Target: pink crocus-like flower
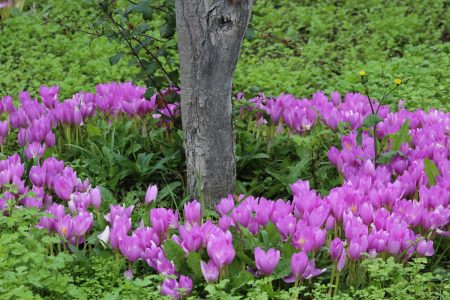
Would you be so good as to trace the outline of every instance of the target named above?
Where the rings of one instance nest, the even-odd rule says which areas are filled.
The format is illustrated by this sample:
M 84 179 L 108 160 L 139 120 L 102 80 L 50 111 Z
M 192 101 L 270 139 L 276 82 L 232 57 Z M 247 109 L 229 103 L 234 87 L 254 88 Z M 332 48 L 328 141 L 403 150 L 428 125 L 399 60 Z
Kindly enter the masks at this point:
M 145 200 L 146 205 L 147 205 L 151 202 L 154 202 L 156 199 L 158 191 L 158 189 L 156 185 L 153 185 L 149 186 L 146 193 Z
M 218 280 L 220 271 L 219 267 L 218 267 L 214 264 L 213 260 L 211 260 L 207 263 L 206 263 L 203 261 L 201 261 L 201 270 L 203 275 L 205 279 L 208 283 L 216 282 Z
M 178 225 L 178 213 L 170 209 L 162 208 L 155 208 L 150 210 L 150 221 L 154 230 L 162 237 L 166 235 L 168 228 L 176 228 Z
M 54 180 L 54 190 L 56 194 L 60 199 L 68 201 L 70 198 L 71 193 L 72 195 L 73 189 L 74 187 L 72 182 L 71 179 L 61 175 L 57 175 Z
M 192 285 L 193 285 L 192 281 L 189 277 L 181 275 L 178 281 L 175 279 L 171 278 L 167 278 L 163 283 L 161 287 L 161 294 L 165 296 L 169 296 L 173 299 L 180 299 L 183 295 L 183 297 L 188 296 L 191 294 L 192 290 Z
M 133 262 L 140 258 L 142 250 L 139 246 L 139 237 L 133 233 L 133 235 L 132 236 L 124 235 L 119 243 L 119 248 L 121 252 L 129 261 Z
M 64 238 L 68 240 L 72 233 L 72 225 L 73 227 L 72 219 L 70 215 L 65 215 L 65 216 L 61 218 L 56 221 L 56 229 L 59 235 Z
M 124 207 L 126 206 L 114 205 L 110 205 L 110 213 L 105 216 L 105 218 L 109 223 L 113 225 L 116 219 L 121 217 L 124 216 L 128 219 L 131 215 L 134 206 Z
M 7 7 L 11 5 L 9 2 L 10 1 L 3 1 L 5 2 L 0 2 L 0 9 Z
M 178 228 L 180 235 L 182 241 L 181 244 L 188 252 L 194 251 L 198 251 L 202 246 L 203 242 L 203 235 L 200 228 L 198 224 L 190 225 L 188 224 L 184 226 L 179 226 Z
M 275 249 L 271 248 L 266 252 L 262 249 L 258 247 L 256 247 L 254 251 L 255 259 L 256 266 L 259 271 L 266 275 L 270 275 L 274 270 L 278 263 L 280 259 L 280 251 L 279 251 Z
M 291 237 L 294 233 L 296 229 L 296 218 L 291 214 L 279 219 L 276 225 L 279 232 L 283 238 L 283 240 L 286 240 Z
M 131 269 L 129 269 L 124 272 L 124 277 L 128 280 L 132 280 L 133 278 L 133 274 Z
M 0 144 L 2 144 L 4 139 L 5 139 L 8 134 L 9 128 L 9 122 L 7 121 L 0 121 Z
M 31 167 L 29 174 L 30 179 L 34 186 L 41 187 L 45 184 L 45 179 L 46 175 L 45 171 L 46 170 L 41 167 L 37 166 L 32 166 L 34 167 Z
M 40 159 L 43 155 L 46 149 L 45 143 L 41 145 L 39 142 L 33 142 L 27 146 L 25 150 L 25 154 L 28 159 L 32 159 L 35 158 Z
M 301 252 L 293 254 L 291 258 L 291 267 L 292 277 L 287 279 L 288 283 L 299 279 L 306 270 L 308 266 L 308 256 L 305 251 L 301 251 Z
M 231 242 L 232 241 L 222 237 L 218 237 L 209 241 L 207 247 L 207 252 L 209 256 L 220 269 L 222 266 L 230 264 L 233 260 L 235 256 L 235 251 Z
M 416 249 L 417 253 L 421 256 L 433 256 L 434 254 L 434 252 L 433 241 L 427 241 L 424 239 L 422 239 L 417 245 Z
M 72 228 L 72 232 L 75 237 L 81 237 L 85 235 L 92 227 L 94 221 L 93 218 L 92 214 L 87 212 L 80 212 L 77 216 L 73 217 Z
M 201 219 L 203 215 L 203 210 L 202 212 L 201 204 L 196 200 L 192 200 L 194 201 L 189 202 L 184 205 L 184 213 L 186 221 L 192 224 L 196 223 L 200 223 L 200 219 Z
M 99 188 L 97 187 L 95 188 L 90 190 L 90 199 L 92 204 L 96 210 L 99 210 L 101 205 L 101 192 Z
M 333 261 L 338 262 L 337 267 L 338 271 L 342 270 L 345 264 L 346 260 L 346 253 L 343 244 L 342 240 L 340 238 L 336 238 L 331 242 L 330 249 L 330 256 Z

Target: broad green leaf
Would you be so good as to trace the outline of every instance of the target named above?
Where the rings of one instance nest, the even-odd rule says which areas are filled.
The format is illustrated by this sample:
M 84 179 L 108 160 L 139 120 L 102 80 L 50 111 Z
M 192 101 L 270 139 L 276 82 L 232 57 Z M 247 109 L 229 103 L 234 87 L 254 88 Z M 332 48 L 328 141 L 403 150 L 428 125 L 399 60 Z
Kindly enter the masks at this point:
M 279 279 L 283 278 L 287 276 L 291 273 L 290 261 L 290 257 L 289 259 L 282 257 L 279 262 L 273 273 L 273 275 L 275 279 Z
M 199 278 L 199 279 L 203 277 L 200 264 L 201 262 L 201 255 L 197 252 L 190 252 L 187 258 L 187 263 L 189 267 L 192 271 L 195 276 Z
M 436 178 L 439 174 L 439 170 L 438 168 L 433 161 L 426 158 L 424 161 L 424 166 L 425 172 L 430 186 L 436 185 Z
M 377 163 L 384 164 L 388 163 L 396 156 L 401 154 L 401 152 L 399 151 L 388 151 L 390 152 L 386 152 L 381 155 L 380 156 L 377 160 Z
M 284 243 L 281 249 L 282 258 L 283 256 L 286 259 L 290 259 L 294 253 L 298 252 L 297 251 L 292 245 L 291 243 Z
M 189 275 L 189 267 L 186 260 L 185 255 L 185 253 L 181 246 L 174 241 L 169 239 L 164 244 L 164 252 L 167 259 L 173 262 L 175 266 L 177 272 L 187 275 Z
M 241 260 L 247 265 L 251 267 L 255 267 L 255 263 L 253 259 L 252 259 L 244 253 L 239 251 L 239 252 L 236 253 L 236 256 Z
M 175 25 L 166 23 L 165 24 L 164 23 L 160 29 L 160 36 L 163 38 L 171 38 L 175 33 Z
M 276 226 L 276 225 L 271 222 L 269 222 L 266 227 L 265 230 L 267 233 L 269 241 L 270 246 L 273 247 L 278 245 L 281 244 L 281 238 L 278 230 Z
M 400 146 L 404 143 L 408 142 L 412 139 L 409 133 L 409 126 L 410 122 L 407 118 L 402 125 L 399 131 L 393 134 L 392 135 L 392 142 L 391 151 L 396 151 L 400 150 Z
M 234 289 L 236 289 L 240 288 L 246 284 L 251 280 L 253 279 L 253 277 L 248 271 L 244 270 L 243 270 L 236 275 L 238 276 L 234 276 L 231 282 L 232 285 Z
M 155 93 L 155 88 L 149 88 L 145 91 L 144 95 L 145 99 L 149 100 Z
M 114 65 L 118 63 L 122 57 L 123 55 L 123 53 L 117 53 L 116 55 L 109 57 L 109 61 L 111 65 Z
M 150 0 L 142 0 L 144 1 L 139 1 L 138 3 L 131 5 L 126 9 L 125 14 L 127 15 L 134 12 L 141 13 L 144 20 L 151 20 L 152 18 L 153 11 L 151 7 L 151 3 Z
M 373 127 L 377 124 L 383 121 L 383 119 L 377 115 L 375 114 L 369 114 L 363 121 L 361 127 Z

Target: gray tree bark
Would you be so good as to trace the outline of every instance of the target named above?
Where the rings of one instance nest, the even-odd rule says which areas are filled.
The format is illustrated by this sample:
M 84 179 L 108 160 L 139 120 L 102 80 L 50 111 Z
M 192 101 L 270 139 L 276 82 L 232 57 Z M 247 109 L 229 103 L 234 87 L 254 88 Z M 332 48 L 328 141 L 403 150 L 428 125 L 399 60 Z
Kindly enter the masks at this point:
M 176 22 L 180 60 L 181 90 L 181 105 L 182 121 L 185 138 L 185 145 L 188 186 L 188 191 L 196 197 L 202 195 L 209 205 L 216 203 L 222 197 L 234 192 L 236 180 L 235 151 L 235 139 L 232 120 L 232 77 L 239 55 L 242 42 L 250 19 L 253 0 L 176 0 Z

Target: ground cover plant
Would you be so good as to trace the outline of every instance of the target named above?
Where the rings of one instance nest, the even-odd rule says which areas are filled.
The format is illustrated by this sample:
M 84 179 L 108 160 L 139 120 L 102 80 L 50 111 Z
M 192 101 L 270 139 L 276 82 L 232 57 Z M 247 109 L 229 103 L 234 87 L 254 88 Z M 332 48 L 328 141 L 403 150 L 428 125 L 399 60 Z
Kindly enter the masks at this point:
M 87 28 L 93 18 L 98 14 L 93 4 L 85 1 L 46 1 L 34 0 L 25 2 L 24 12 L 20 14 L 11 12 L 10 17 L 0 22 L 0 76 L 0 91 L 2 95 L 16 95 L 23 90 L 29 90 L 35 97 L 43 81 L 49 85 L 61 85 L 62 96 L 69 97 L 80 90 L 90 90 L 98 83 L 116 80 L 127 80 L 133 73 L 124 61 L 111 68 L 107 58 L 113 55 L 120 47 L 110 42 L 105 38 L 97 38 L 93 40 L 91 35 L 79 31 Z
M 449 67 L 449 21 L 448 4 L 444 1 L 409 1 L 407 7 L 396 1 L 385 3 L 378 1 L 368 1 L 364 3 L 331 1 L 273 1 L 257 0 L 254 7 L 251 29 L 243 47 L 234 82 L 236 92 L 243 90 L 254 93 L 262 91 L 271 96 L 276 96 L 283 92 L 306 96 L 320 90 L 330 93 L 336 90 L 342 92 L 359 91 L 359 79 L 354 70 L 363 69 L 369 72 L 403 78 L 406 82 L 401 94 L 394 95 L 408 100 L 406 106 L 411 109 L 426 109 L 433 108 L 449 111 L 448 87 L 449 83 L 445 72 Z M 58 0 L 50 1 L 33 0 L 25 2 L 24 14 L 12 15 L 0 23 L 1 39 L 0 72 L 13 75 L 0 77 L 0 89 L 3 95 L 15 95 L 27 88 L 35 97 L 41 84 L 61 86 L 62 96 L 68 97 L 81 90 L 92 90 L 95 84 L 115 80 L 130 80 L 139 72 L 128 66 L 124 58 L 111 68 L 107 60 L 119 53 L 125 53 L 126 49 L 105 38 L 100 38 L 77 30 L 91 32 L 90 25 L 94 24 L 100 13 L 93 1 L 82 1 L 70 2 Z M 159 37 L 159 31 L 148 27 L 148 35 Z M 29 38 L 15 39 L 16 35 Z
M 411 109 L 423 108 L 450 109 L 448 77 L 445 72 L 449 67 L 449 4 L 445 1 L 363 1 L 308 1 L 258 0 L 255 5 L 252 22 L 254 39 L 244 44 L 235 79 L 235 84 L 239 90 L 262 91 L 270 95 L 278 95 L 283 92 L 299 95 L 309 95 L 320 89 L 330 93 L 336 90 L 342 92 L 359 91 L 359 79 L 354 70 L 363 69 L 371 73 L 379 74 L 383 72 L 392 77 L 400 77 L 408 81 L 401 93 L 395 96 L 408 100 L 406 106 Z
M 228 299 L 446 299 L 450 297 L 449 271 L 450 187 L 450 116 L 447 96 L 448 34 L 446 1 L 410 2 L 407 8 L 397 2 L 383 4 L 371 0 L 364 5 L 348 1 L 257 1 L 234 83 L 233 117 L 236 139 L 237 191 L 210 207 L 201 192 L 197 198 L 189 194 L 181 122 L 174 15 L 161 19 L 157 13 L 166 14 L 165 6 L 152 6 L 153 12 L 140 5 L 148 1 L 118 1 L 114 24 L 108 23 L 111 7 L 95 6 L 110 1 L 26 1 L 23 12 L 13 9 L 0 23 L 0 70 L 15 75 L 0 77 L 0 294 L 2 299 Z M 139 60 L 151 51 L 138 43 L 136 36 L 160 49 L 155 54 L 166 69 L 158 69 L 153 60 Z M 118 26 L 123 37 L 115 36 L 110 26 Z M 169 78 L 169 88 L 157 88 Z M 30 39 L 14 38 L 19 31 Z M 139 51 L 139 55 L 126 56 L 127 51 Z M 132 50 L 122 42 L 132 41 Z
M 168 195 L 158 196 L 158 185 L 152 185 L 142 194 L 133 194 L 118 203 L 107 189 L 93 185 L 56 157 L 64 157 L 63 147 L 73 147 L 72 141 L 91 140 L 98 136 L 99 124 L 103 122 L 114 128 L 114 123 L 122 123 L 144 135 L 154 130 L 166 134 L 164 139 L 171 139 L 176 122 L 176 104 L 162 109 L 157 107 L 157 93 L 149 101 L 144 98 L 145 89 L 127 83 L 99 85 L 95 94 L 82 92 L 65 101 L 58 101 L 58 87 L 41 87 L 40 101 L 32 99 L 28 93 L 20 93 L 21 105 L 15 108 L 11 97 L 2 97 L 1 106 L 5 120 L 1 122 L 2 152 L 5 158 L 1 163 L 2 192 L 1 205 L 6 220 L 26 207 L 36 207 L 47 214 L 41 217 L 33 213 L 35 226 L 47 230 L 53 238 L 48 243 L 48 253 L 58 254 L 71 253 L 82 260 L 105 251 L 120 262 L 126 278 L 159 273 L 161 282 L 160 292 L 173 298 L 185 296 L 205 297 L 209 293 L 220 293 L 220 289 L 243 290 L 252 293 L 254 289 L 263 289 L 269 298 L 288 297 L 304 292 L 335 296 L 344 287 L 343 297 L 356 297 L 373 292 L 394 295 L 392 290 L 370 285 L 371 263 L 396 268 L 396 263 L 408 264 L 414 257 L 432 257 L 437 266 L 446 259 L 448 221 L 450 217 L 448 173 L 448 142 L 449 114 L 433 110 L 410 112 L 401 107 L 391 112 L 388 106 L 360 94 L 314 94 L 311 100 L 285 95 L 275 98 L 259 97 L 247 100 L 240 95 L 239 112 L 245 122 L 253 123 L 269 139 L 285 134 L 300 141 L 317 128 L 325 127 L 340 138 L 340 142 L 328 150 L 328 158 L 338 169 L 341 185 L 322 195 L 310 187 L 308 181 L 299 180 L 290 185 L 292 196 L 277 200 L 243 194 L 222 199 L 214 211 L 206 210 L 200 199 L 169 202 L 160 201 Z M 438 299 L 448 293 L 445 276 L 438 273 L 428 273 L 422 280 L 436 283 L 428 286 Z M 133 168 L 145 176 L 146 162 L 151 162 L 140 153 Z M 314 277 L 327 276 L 328 285 L 314 287 Z M 169 184 L 164 192 L 180 199 Z M 424 261 L 413 260 L 412 268 L 422 268 Z M 219 281 L 219 286 L 209 284 L 204 291 L 195 287 Z M 375 131 L 371 131 L 374 115 L 379 117 Z M 379 146 L 378 158 L 374 159 L 374 140 Z M 377 116 L 371 113 L 370 105 L 379 106 Z M 103 149 L 105 156 L 118 154 Z M 361 79 L 364 85 L 367 74 L 361 73 Z M 84 282 L 75 276 L 70 282 Z M 397 81 L 391 84 L 396 88 L 401 84 Z M 135 179 L 147 181 L 150 177 Z

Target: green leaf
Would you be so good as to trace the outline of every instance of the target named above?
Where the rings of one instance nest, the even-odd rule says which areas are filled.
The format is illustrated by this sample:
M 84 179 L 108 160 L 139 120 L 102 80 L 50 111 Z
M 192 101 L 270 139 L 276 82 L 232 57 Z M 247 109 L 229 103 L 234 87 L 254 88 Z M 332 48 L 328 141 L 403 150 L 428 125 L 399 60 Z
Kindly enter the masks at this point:
M 179 181 L 175 181 L 165 186 L 158 194 L 158 200 L 161 200 L 174 193 L 174 192 L 178 187 L 182 186 L 182 183 Z
M 256 33 L 255 29 L 254 29 L 250 27 L 249 27 L 246 32 L 245 36 L 245 40 L 246 39 L 250 41 L 253 40 L 256 34 Z
M 433 161 L 426 158 L 424 161 L 424 165 L 425 171 L 428 181 L 429 185 L 434 186 L 432 185 L 436 185 L 436 177 L 440 174 L 438 168 Z
M 87 123 L 85 127 L 89 137 L 101 136 L 102 130 L 97 127 L 91 123 Z
M 351 130 L 351 127 L 349 122 L 342 121 L 338 123 L 338 132 L 346 134 L 347 133 Z
M 362 144 L 362 130 L 360 129 L 358 129 L 357 134 L 356 140 L 358 145 L 361 146 Z
M 228 271 L 228 277 L 231 278 L 232 278 L 238 275 L 241 271 L 245 270 L 245 265 L 239 258 L 235 257 L 233 261 L 226 267 Z
M 195 276 L 199 278 L 199 279 L 203 277 L 200 264 L 201 264 L 201 255 L 197 252 L 190 252 L 187 258 L 187 263 L 189 267 L 192 271 Z
M 172 37 L 175 33 L 175 25 L 166 23 L 162 25 L 160 29 L 160 34 L 161 38 L 165 38 L 167 39 Z
M 269 243 L 271 247 L 278 246 L 280 243 L 281 245 L 281 238 L 278 230 L 276 226 L 276 225 L 271 222 L 269 222 L 266 227 L 265 229 L 267 233 L 269 239 Z
M 134 12 L 141 13 L 144 20 L 151 20 L 152 18 L 153 11 L 151 7 L 151 4 L 149 0 L 142 0 L 144 1 L 140 1 L 136 4 L 130 6 L 126 9 L 125 14 L 127 15 Z
M 373 127 L 377 124 L 383 121 L 383 119 L 377 115 L 375 114 L 369 114 L 363 121 L 361 127 Z
M 109 61 L 111 65 L 114 65 L 118 63 L 122 57 L 123 55 L 123 53 L 117 53 L 116 55 L 109 57 Z
M 282 258 L 283 256 L 286 259 L 290 259 L 294 253 L 298 252 L 297 251 L 292 245 L 291 243 L 284 243 L 281 249 Z
M 392 159 L 393 158 L 401 153 L 400 151 L 389 151 L 384 153 L 377 159 L 376 163 L 385 164 L 389 163 Z
M 149 100 L 155 93 L 155 88 L 147 88 L 147 89 L 144 94 L 145 99 Z
M 254 268 L 255 267 L 255 263 L 253 259 L 252 259 L 243 252 L 239 251 L 237 251 L 236 256 L 241 260 L 247 265 Z
M 133 31 L 133 34 L 137 34 L 138 35 L 143 33 L 149 30 L 150 30 L 150 25 L 146 23 L 141 23 L 137 25 Z
M 411 137 L 409 133 L 409 126 L 410 122 L 407 118 L 402 125 L 399 131 L 393 134 L 392 135 L 392 142 L 391 151 L 398 151 L 403 143 L 409 142 L 411 139 Z
M 238 276 L 234 276 L 231 282 L 232 285 L 234 289 L 238 289 L 245 285 L 248 282 L 253 279 L 253 277 L 248 271 L 242 270 L 236 275 Z
M 187 275 L 191 275 L 189 273 L 189 267 L 186 260 L 185 255 L 185 253 L 181 246 L 174 241 L 169 239 L 164 244 L 164 249 L 165 255 L 167 259 L 173 262 L 175 266 L 177 272 Z
M 273 275 L 275 279 L 279 279 L 283 278 L 287 276 L 291 273 L 290 258 L 288 259 L 282 257 L 279 262 L 273 273 Z

